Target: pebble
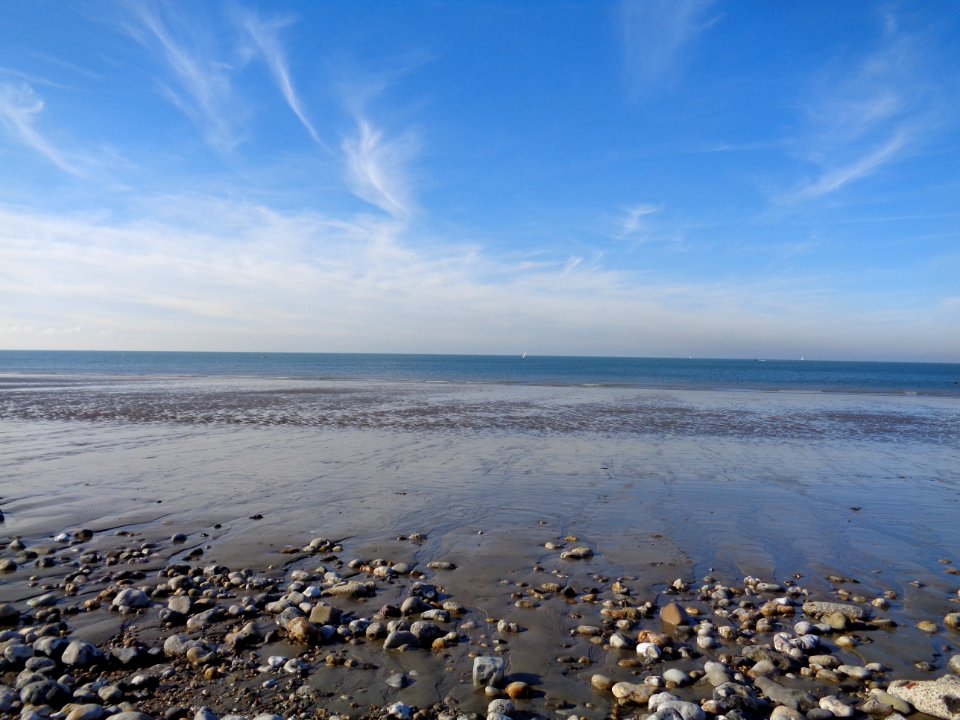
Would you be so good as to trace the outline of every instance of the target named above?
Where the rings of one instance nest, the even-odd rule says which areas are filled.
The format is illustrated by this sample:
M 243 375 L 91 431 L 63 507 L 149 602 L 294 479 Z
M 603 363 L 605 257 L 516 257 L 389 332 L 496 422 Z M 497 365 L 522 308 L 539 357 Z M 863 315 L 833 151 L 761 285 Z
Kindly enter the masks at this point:
M 662 653 L 659 647 L 655 644 L 651 642 L 641 642 L 636 645 L 636 653 L 643 662 L 652 663 L 659 661 Z
M 401 702 L 395 702 L 387 708 L 387 714 L 391 717 L 397 720 L 411 720 L 413 713 L 412 708 Z
M 112 602 L 112 607 L 123 608 L 131 608 L 136 609 L 148 607 L 150 603 L 149 597 L 142 590 L 135 588 L 127 588 L 117 593 Z
M 650 704 L 650 709 L 654 710 L 655 716 L 659 720 L 665 720 L 670 716 L 665 714 L 665 711 L 676 711 L 683 720 L 705 720 L 706 714 L 699 704 L 677 699 L 670 699 L 661 701 L 654 706 L 654 701 L 651 697 Z
M 780 705 L 777 705 L 772 711 L 770 715 L 770 720 L 805 720 L 806 715 L 795 709 Z
M 414 648 L 419 647 L 420 643 L 417 637 L 412 632 L 403 630 L 394 630 L 388 634 L 383 646 L 385 650 L 390 650 L 406 648 Z
M 870 690 L 871 696 L 876 698 L 879 702 L 892 708 L 892 710 L 900 713 L 909 714 L 913 711 L 912 707 L 909 703 L 878 688 L 874 688 Z
M 662 673 L 663 680 L 668 683 L 671 683 L 677 686 L 681 686 L 689 682 L 689 675 L 685 672 L 677 668 L 669 668 Z
M 29 607 L 34 608 L 50 607 L 56 605 L 58 598 L 54 593 L 46 593 L 39 596 L 28 599 L 26 603 Z
M 856 713 L 855 709 L 839 700 L 835 695 L 828 695 L 820 699 L 819 704 L 820 708 L 829 711 L 836 717 L 851 717 Z
M 610 691 L 613 686 L 613 682 L 610 677 L 602 674 L 595 674 L 591 676 L 591 685 L 596 689 L 603 692 Z
M 487 707 L 487 714 L 495 713 L 508 716 L 516 710 L 515 705 L 510 699 L 502 698 L 491 700 Z
M 870 679 L 873 675 L 872 671 L 864 667 L 845 664 L 837 667 L 837 672 L 839 673 L 860 681 L 865 681 Z
M 637 684 L 623 681 L 612 684 L 611 691 L 614 697 L 638 705 L 646 705 L 658 690 L 655 686 L 647 684 Z
M 929 634 L 934 634 L 938 632 L 938 627 L 935 622 L 928 620 L 924 620 L 917 623 L 916 627 L 922 632 Z
M 508 684 L 507 685 L 504 690 L 508 697 L 515 700 L 529 697 L 531 693 L 531 689 L 529 685 L 522 681 L 515 681 Z
M 478 686 L 486 686 L 491 685 L 498 687 L 503 683 L 505 672 L 505 661 L 502 657 L 490 656 L 476 656 L 474 660 L 472 674 L 473 683 Z
M 19 621 L 20 613 L 14 605 L 7 603 L 0 603 L 0 626 L 7 626 L 16 625 Z
M 691 619 L 685 609 L 675 602 L 670 602 L 661 609 L 659 615 L 662 623 L 669 626 L 689 625 Z
M 283 670 L 290 674 L 295 674 L 304 673 L 309 670 L 309 666 L 306 662 L 299 658 L 293 658 L 283 663 Z
M 577 560 L 590 558 L 594 555 L 593 550 L 585 546 L 578 546 L 562 552 L 561 551 L 560 559 L 573 559 Z
M 259 672 L 282 670 L 299 676 L 323 665 L 373 669 L 349 652 L 352 644 L 385 637 L 384 650 L 435 647 L 437 655 L 419 652 L 412 661 L 443 664 L 445 672 L 458 673 L 459 654 L 444 652 L 459 642 L 473 657 L 474 693 L 489 698 L 488 718 L 507 718 L 517 713 L 513 700 L 524 707 L 522 715 L 540 715 L 543 708 L 569 717 L 594 716 L 627 704 L 657 720 L 700 720 L 705 716 L 821 720 L 860 712 L 877 716 L 913 712 L 908 701 L 875 687 L 887 668 L 869 662 L 870 633 L 880 627 L 868 614 L 873 600 L 838 588 L 835 596 L 858 604 L 810 601 L 801 605 L 808 619 L 792 619 L 807 591 L 798 586 L 745 578 L 743 587 L 725 587 L 710 579 L 698 590 L 679 578 L 664 593 L 675 598 L 658 609 L 634 576 L 613 580 L 587 567 L 554 570 L 549 582 L 504 581 L 517 605 L 565 613 L 576 620 L 556 635 L 561 672 L 573 681 L 577 673 L 598 692 L 590 701 L 536 693 L 519 679 L 505 685 L 507 663 L 530 662 L 526 652 L 511 651 L 528 635 L 512 636 L 522 628 L 506 619 L 485 621 L 487 608 L 471 608 L 446 597 L 447 589 L 425 582 L 422 573 L 384 559 L 358 560 L 345 566 L 328 540 L 296 559 L 298 567 L 261 574 L 212 565 L 204 569 L 184 563 L 170 564 L 153 583 L 129 560 L 162 558 L 161 550 L 144 541 L 104 575 L 98 569 L 101 561 L 77 550 L 75 566 L 67 565 L 73 547 L 58 548 L 56 562 L 66 568 L 66 583 L 32 577 L 36 591 L 23 618 L 15 604 L 0 604 L 0 661 L 17 689 L 0 687 L 0 714 L 18 712 L 25 697 L 45 707 L 26 711 L 26 718 L 53 715 L 63 720 L 95 720 L 111 712 L 136 713 L 138 699 L 149 697 L 163 677 L 175 689 L 174 676 L 185 669 L 181 656 L 202 667 L 187 670 L 196 688 L 214 691 L 202 681 L 222 676 L 260 696 L 232 698 L 246 719 L 276 720 L 276 716 L 249 710 L 284 708 L 284 715 L 301 716 L 300 703 L 316 702 L 317 689 L 300 678 L 278 675 L 244 678 L 245 668 L 255 669 L 257 654 L 284 638 L 312 646 L 325 641 L 341 643 L 322 654 L 311 648 L 293 660 L 272 655 Z M 104 658 L 103 670 L 158 662 L 157 651 L 132 643 L 137 623 L 126 620 L 133 632 L 106 652 L 84 660 L 70 635 L 71 589 L 85 586 L 82 606 L 94 611 L 100 605 L 132 611 L 157 603 L 161 616 L 189 626 L 190 636 L 176 634 L 163 639 L 163 653 L 174 660 L 133 678 L 111 673 L 108 685 L 82 668 Z M 440 716 L 446 720 L 477 720 L 447 701 L 419 709 L 398 703 L 376 713 L 409 720 Z M 321 601 L 321 597 L 361 598 L 384 594 L 370 609 L 351 601 L 347 611 Z M 201 704 L 184 693 L 163 714 L 165 720 L 187 717 L 185 706 Z M 860 639 L 864 665 L 843 663 L 854 656 L 828 653 L 831 646 L 850 647 Z M 382 682 L 398 691 L 410 685 L 413 673 L 390 673 Z M 636 655 L 586 653 L 590 643 L 615 650 L 635 647 Z M 659 616 L 664 631 L 638 630 L 640 621 Z M 708 659 L 699 670 L 691 661 L 717 646 L 718 663 Z M 949 711 L 954 689 L 934 688 Z M 60 683 L 49 678 L 72 667 L 81 681 L 65 675 Z M 661 690 L 688 686 L 704 679 L 679 697 Z M 587 547 L 568 550 L 582 560 L 594 555 Z M 954 630 L 958 613 L 947 613 L 942 626 Z M 585 672 L 597 662 L 607 664 L 609 674 Z M 529 615 L 531 639 L 544 623 Z M 345 694 L 342 699 L 363 715 L 363 705 Z M 960 674 L 959 654 L 948 660 L 950 671 Z M 797 686 L 798 680 L 817 694 L 830 693 L 822 700 Z M 521 678 L 533 669 L 520 665 L 515 670 Z M 269 617 L 278 625 L 259 632 Z M 214 720 L 215 714 L 200 716 L 195 720 Z
M 887 691 L 890 695 L 910 703 L 917 711 L 945 720 L 960 720 L 960 679 L 948 676 L 932 681 L 914 681 L 898 680 L 894 681 L 888 686 Z
M 80 640 L 74 640 L 66 647 L 61 658 L 62 663 L 69 666 L 86 667 L 94 663 L 100 656 L 99 650 L 92 644 L 88 642 Z
M 385 683 L 389 686 L 398 689 L 406 688 L 411 682 L 410 677 L 402 673 L 395 673 L 386 678 Z
M 428 563 L 427 568 L 435 570 L 453 570 L 457 567 L 455 563 L 447 561 L 433 561 Z
M 802 609 L 805 614 L 817 618 L 835 613 L 839 613 L 851 620 L 863 620 L 869 616 L 865 608 L 855 605 L 821 601 L 811 601 L 803 604 Z
M 98 720 L 104 716 L 106 712 L 102 706 L 95 704 L 85 704 L 81 705 L 75 705 L 71 708 L 66 716 L 66 720 Z M 65 706 L 64 711 L 70 706 Z

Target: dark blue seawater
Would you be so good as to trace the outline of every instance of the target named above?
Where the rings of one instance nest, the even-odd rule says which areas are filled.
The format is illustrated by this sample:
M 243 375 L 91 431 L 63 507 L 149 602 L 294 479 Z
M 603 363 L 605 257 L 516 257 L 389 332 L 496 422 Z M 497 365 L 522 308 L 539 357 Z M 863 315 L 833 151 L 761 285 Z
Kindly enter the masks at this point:
M 398 381 L 460 382 L 545 385 L 597 385 L 635 387 L 737 390 L 783 390 L 960 395 L 960 364 L 827 361 L 630 358 L 593 357 L 364 354 L 55 351 L 0 351 L 0 373 L 158 377 L 183 376 L 191 377 L 218 376 L 315 379 L 364 379 Z

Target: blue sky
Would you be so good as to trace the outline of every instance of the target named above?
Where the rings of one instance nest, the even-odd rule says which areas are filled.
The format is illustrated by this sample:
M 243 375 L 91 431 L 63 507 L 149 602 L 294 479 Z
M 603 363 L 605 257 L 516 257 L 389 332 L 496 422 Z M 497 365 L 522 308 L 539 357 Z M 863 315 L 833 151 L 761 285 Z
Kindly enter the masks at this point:
M 960 360 L 960 5 L 952 0 L 895 3 L 649 1 L 621 2 L 7 3 L 0 26 L 0 348 L 504 353 L 727 357 Z

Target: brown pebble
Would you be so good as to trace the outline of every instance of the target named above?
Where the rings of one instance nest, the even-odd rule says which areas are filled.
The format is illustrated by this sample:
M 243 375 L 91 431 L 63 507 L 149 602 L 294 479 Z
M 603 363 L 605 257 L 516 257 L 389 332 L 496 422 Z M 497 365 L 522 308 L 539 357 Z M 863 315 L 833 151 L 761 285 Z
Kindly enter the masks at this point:
M 505 691 L 508 697 L 515 700 L 528 697 L 530 693 L 530 687 L 527 683 L 520 681 L 510 682 L 506 687 Z

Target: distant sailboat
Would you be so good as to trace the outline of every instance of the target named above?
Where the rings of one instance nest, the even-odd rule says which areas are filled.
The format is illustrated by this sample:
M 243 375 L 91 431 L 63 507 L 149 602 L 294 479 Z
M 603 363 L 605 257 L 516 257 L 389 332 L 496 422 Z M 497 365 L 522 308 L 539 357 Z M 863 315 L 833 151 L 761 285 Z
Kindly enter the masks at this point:
M 521 356 L 522 359 L 525 359 L 527 357 L 527 353 L 528 352 L 524 351 Z

